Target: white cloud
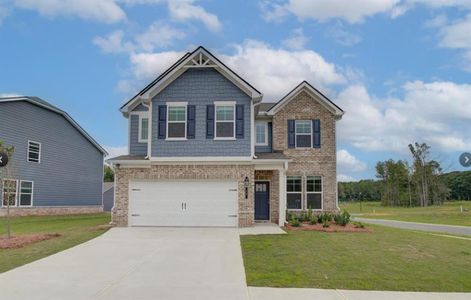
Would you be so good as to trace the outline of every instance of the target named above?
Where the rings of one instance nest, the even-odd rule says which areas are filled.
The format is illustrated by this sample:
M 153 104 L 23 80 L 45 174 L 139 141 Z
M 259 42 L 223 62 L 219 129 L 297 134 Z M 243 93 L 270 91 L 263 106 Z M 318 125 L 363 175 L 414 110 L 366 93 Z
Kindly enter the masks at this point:
M 105 37 L 94 37 L 93 43 L 101 49 L 105 53 L 123 53 L 131 51 L 135 48 L 132 44 L 123 41 L 124 33 L 122 30 L 118 30 L 111 33 Z
M 177 40 L 183 39 L 185 37 L 185 33 L 162 22 L 156 22 L 149 26 L 149 28 L 144 33 L 140 34 L 136 37 L 136 41 L 139 46 L 139 48 L 146 52 L 151 52 L 155 50 L 155 48 L 164 48 L 170 46 Z
M 337 181 L 340 182 L 347 182 L 358 181 L 358 180 L 351 176 L 350 175 L 342 174 L 338 173 L 340 174 L 337 174 Z
M 328 36 L 333 39 L 338 43 L 344 46 L 352 46 L 359 43 L 362 39 L 357 35 L 344 29 L 344 26 L 339 22 L 334 26 L 330 28 L 327 32 Z
M 471 105 L 469 105 L 469 96 L 471 92 L 471 85 L 440 81 L 428 83 L 417 81 L 406 83 L 402 88 L 405 96 L 401 99 L 377 99 L 369 95 L 365 87 L 360 85 L 350 86 L 339 94 L 336 101 L 346 112 L 344 118 L 338 123 L 340 139 L 350 142 L 355 147 L 368 151 L 384 151 L 407 152 L 407 145 L 412 142 L 419 141 L 427 142 L 443 151 L 460 151 L 469 149 L 471 142 L 471 134 L 465 130 L 471 119 Z
M 156 77 L 168 68 L 174 63 L 181 57 L 183 56 L 184 52 L 172 51 L 163 51 L 165 52 L 153 53 L 132 53 L 130 57 L 133 73 L 138 80 L 148 80 Z
M 126 146 L 116 146 L 118 147 L 112 146 L 105 146 L 105 148 L 109 155 L 105 158 L 108 158 L 106 159 L 116 157 L 121 155 L 125 155 L 128 154 L 128 147 Z
M 365 18 L 376 14 L 390 12 L 401 0 L 358 0 L 354 1 L 336 0 L 289 0 L 286 4 L 280 4 L 279 2 L 271 3 L 271 10 L 269 2 L 265 2 L 264 9 L 264 17 L 269 20 L 279 19 L 286 15 L 288 12 L 294 14 L 301 20 L 308 19 L 313 19 L 320 22 L 324 22 L 333 19 L 341 19 L 351 23 L 358 23 L 363 22 Z
M 286 39 L 282 41 L 282 45 L 287 48 L 290 49 L 297 50 L 301 50 L 305 48 L 305 46 L 309 40 L 304 34 L 303 30 L 302 28 L 298 28 L 294 30 L 293 29 L 291 36 Z
M 218 17 L 214 14 L 208 12 L 202 7 L 194 4 L 194 0 L 174 0 L 172 1 L 168 1 L 168 6 L 170 13 L 171 17 L 176 20 L 183 21 L 196 20 L 200 21 L 211 31 L 216 32 L 221 30 L 222 25 Z
M 342 150 L 337 151 L 337 164 L 340 172 L 342 173 L 359 172 L 365 171 L 367 169 L 367 165 L 363 162 L 361 161 L 344 149 L 340 149 Z
M 28 9 L 37 11 L 40 15 L 48 17 L 65 16 L 75 16 L 87 20 L 91 20 L 108 23 L 113 23 L 125 20 L 126 18 L 126 14 L 116 2 L 115 0 L 34 0 L 15 0 L 14 3 L 16 7 L 23 9 Z

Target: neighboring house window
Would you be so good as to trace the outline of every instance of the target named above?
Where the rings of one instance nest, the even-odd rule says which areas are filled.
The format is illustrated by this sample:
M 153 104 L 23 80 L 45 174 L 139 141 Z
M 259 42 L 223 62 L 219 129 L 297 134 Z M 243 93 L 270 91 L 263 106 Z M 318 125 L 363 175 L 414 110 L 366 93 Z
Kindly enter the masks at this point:
M 302 209 L 302 177 L 300 176 L 288 176 L 287 179 L 287 185 L 286 183 L 287 191 L 286 189 L 287 195 L 287 209 Z
M 40 163 L 41 151 L 41 144 L 37 142 L 32 141 L 28 141 L 28 149 L 27 158 L 28 162 L 31 162 Z
M 309 148 L 311 147 L 312 135 L 312 121 L 310 120 L 296 120 L 295 125 L 296 143 L 296 147 L 299 148 Z
M 167 139 L 186 139 L 186 132 L 187 128 L 186 124 L 187 120 L 187 108 L 186 103 L 178 104 L 171 104 L 167 103 Z
M 215 139 L 235 139 L 235 104 L 230 104 L 215 104 Z
M 268 126 L 267 122 L 256 122 L 255 128 L 256 132 L 256 145 L 261 146 L 267 146 L 268 144 Z
M 139 137 L 138 142 L 147 142 L 148 140 L 148 129 L 149 121 L 148 117 L 143 115 L 139 115 Z
M 33 196 L 33 182 L 31 181 L 22 181 L 24 180 L 20 181 L 19 194 L 19 206 L 32 206 Z
M 16 180 L 7 179 L 3 180 L 3 200 L 2 205 L 5 206 L 16 206 L 17 192 L 17 180 Z
M 323 198 L 322 191 L 323 190 L 322 183 L 322 177 L 320 176 L 307 176 L 306 179 L 306 199 L 307 203 L 306 207 L 311 209 L 318 210 L 322 209 L 322 196 Z

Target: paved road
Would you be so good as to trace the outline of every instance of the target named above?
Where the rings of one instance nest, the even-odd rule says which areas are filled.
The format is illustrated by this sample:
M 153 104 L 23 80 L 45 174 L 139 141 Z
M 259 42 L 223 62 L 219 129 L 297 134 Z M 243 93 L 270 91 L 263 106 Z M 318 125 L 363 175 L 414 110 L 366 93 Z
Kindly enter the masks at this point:
M 21 299 L 69 300 L 82 299 L 198 299 L 249 299 L 246 284 L 238 229 L 208 228 L 114 228 L 103 235 L 86 243 L 18 268 L 0 275 L 0 299 L 10 300 Z
M 471 236 L 471 226 L 460 226 L 448 225 L 432 224 L 424 223 L 408 222 L 391 220 L 377 219 L 367 218 L 355 217 L 354 220 L 366 223 L 375 224 L 406 229 L 416 230 L 420 231 L 439 232 L 458 235 Z

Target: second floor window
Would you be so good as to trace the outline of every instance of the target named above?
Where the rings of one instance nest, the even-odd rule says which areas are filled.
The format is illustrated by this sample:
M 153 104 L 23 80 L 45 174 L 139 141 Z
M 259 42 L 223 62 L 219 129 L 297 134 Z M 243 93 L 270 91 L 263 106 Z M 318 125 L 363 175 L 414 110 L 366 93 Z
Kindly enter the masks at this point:
M 268 124 L 265 122 L 256 122 L 255 128 L 256 132 L 256 145 L 263 146 L 269 145 L 268 144 Z
M 148 117 L 144 116 L 140 116 L 139 121 L 139 142 L 147 142 L 148 140 L 148 125 L 149 120 Z
M 32 141 L 28 141 L 28 149 L 27 158 L 28 162 L 40 163 L 41 153 L 41 144 L 37 142 Z
M 187 128 L 186 124 L 187 116 L 187 105 L 168 105 L 167 129 L 167 139 L 186 139 L 186 132 Z
M 295 140 L 297 149 L 298 148 L 309 148 L 311 147 L 312 135 L 312 121 L 310 120 L 296 120 L 295 124 L 295 128 L 296 140 Z
M 235 138 L 235 104 L 222 104 L 215 106 L 215 134 L 216 132 L 215 139 L 231 139 Z

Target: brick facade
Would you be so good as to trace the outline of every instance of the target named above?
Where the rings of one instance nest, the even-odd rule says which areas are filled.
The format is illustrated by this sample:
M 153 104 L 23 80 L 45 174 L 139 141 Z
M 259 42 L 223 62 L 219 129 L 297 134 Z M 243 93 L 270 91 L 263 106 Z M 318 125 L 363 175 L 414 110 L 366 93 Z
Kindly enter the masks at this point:
M 10 207 L 10 216 L 32 216 L 55 215 L 62 215 L 85 214 L 90 214 L 99 213 L 103 212 L 103 206 L 78 206 L 76 207 Z M 7 208 L 0 208 L 0 216 L 5 216 L 7 213 Z
M 220 180 L 229 179 L 237 180 L 238 184 L 239 214 L 239 226 L 244 227 L 253 225 L 254 221 L 254 196 L 253 192 L 254 174 L 254 166 L 250 165 L 152 165 L 151 167 L 145 168 L 115 168 L 115 178 L 116 182 L 115 199 L 115 206 L 112 211 L 112 219 L 113 223 L 119 226 L 127 226 L 128 222 L 128 191 L 129 181 L 134 179 L 145 180 L 174 179 L 174 180 L 187 179 L 201 180 L 220 179 Z M 248 198 L 245 200 L 245 193 L 244 180 L 248 176 L 250 183 Z
M 321 104 L 310 96 L 307 92 L 302 91 L 292 99 L 273 116 L 273 146 L 274 150 L 281 151 L 292 160 L 289 164 L 285 175 L 300 175 L 304 176 L 311 175 L 319 175 L 323 177 L 323 210 L 332 211 L 337 210 L 337 191 L 336 168 L 336 121 L 333 114 L 329 111 Z M 320 119 L 321 127 L 321 148 L 310 148 L 296 149 L 288 148 L 287 142 L 288 140 L 288 120 L 311 120 L 314 119 Z

